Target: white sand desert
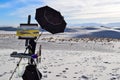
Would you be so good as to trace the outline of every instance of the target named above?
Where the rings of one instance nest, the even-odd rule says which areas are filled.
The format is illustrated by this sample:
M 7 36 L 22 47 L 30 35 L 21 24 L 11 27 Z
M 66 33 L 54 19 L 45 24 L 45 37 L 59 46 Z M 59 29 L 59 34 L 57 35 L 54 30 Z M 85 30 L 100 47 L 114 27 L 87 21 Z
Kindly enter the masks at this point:
M 104 28 L 98 27 L 100 28 L 86 28 L 74 29 L 74 33 L 72 31 L 54 35 L 46 33 L 45 31 L 38 41 L 37 48 L 37 52 L 39 45 L 42 45 L 42 60 L 40 64 L 38 64 L 38 68 L 43 75 L 42 80 L 120 80 L 120 44 L 119 39 L 120 35 L 119 34 L 119 30 L 118 30 L 114 28 L 108 29 L 109 28 Z M 1 33 L 0 40 L 0 80 L 8 80 L 19 59 L 14 58 L 10 57 L 10 54 L 14 51 L 20 52 L 24 52 L 25 49 L 24 44 L 24 40 L 19 40 L 15 37 L 14 32 L 11 32 L 11 35 L 7 35 L 7 34 L 6 30 L 4 33 Z M 22 79 L 19 74 L 24 68 L 27 63 L 27 59 L 23 59 L 21 64 L 14 76 L 12 80 L 22 80 Z M 92 38 L 92 36 L 94 32 L 94 36 Z M 100 33 L 100 34 L 97 33 L 101 32 Z M 111 32 L 110 33 L 110 34 L 107 33 Z M 98 38 L 95 37 L 99 36 L 98 37 Z M 108 38 L 105 37 L 109 36 L 108 37 Z

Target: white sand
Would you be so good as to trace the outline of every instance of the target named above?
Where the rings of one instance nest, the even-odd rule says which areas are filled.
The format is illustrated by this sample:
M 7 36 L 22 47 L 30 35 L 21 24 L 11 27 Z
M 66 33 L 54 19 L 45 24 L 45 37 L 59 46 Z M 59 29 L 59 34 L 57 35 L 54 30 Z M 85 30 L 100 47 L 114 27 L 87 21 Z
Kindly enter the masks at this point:
M 42 36 L 41 37 L 38 42 L 37 49 L 38 51 L 38 47 L 41 43 L 42 47 L 42 61 L 39 65 L 38 63 L 38 68 L 43 75 L 42 80 L 120 80 L 120 44 L 119 40 L 113 40 L 115 39 L 110 40 L 106 39 L 99 39 L 93 38 L 95 39 L 86 38 L 82 39 L 78 38 L 73 38 L 69 37 L 70 35 L 70 33 L 65 33 L 67 34 L 61 34 L 55 35 L 45 34 Z M 14 51 L 23 52 L 24 52 L 24 41 L 22 40 L 17 40 L 15 36 L 14 38 L 8 37 L 0 37 L 0 80 L 8 80 L 19 59 L 17 59 L 10 57 L 10 53 Z M 22 80 L 21 77 L 18 77 L 17 73 L 21 71 L 22 70 L 18 70 L 13 77 L 13 79 L 11 80 Z M 24 59 L 21 64 L 19 68 L 20 69 L 26 66 L 22 64 L 28 63 L 26 62 L 28 61 Z M 87 33 L 91 32 L 93 31 L 87 31 Z M 51 38 L 52 36 L 52 40 Z

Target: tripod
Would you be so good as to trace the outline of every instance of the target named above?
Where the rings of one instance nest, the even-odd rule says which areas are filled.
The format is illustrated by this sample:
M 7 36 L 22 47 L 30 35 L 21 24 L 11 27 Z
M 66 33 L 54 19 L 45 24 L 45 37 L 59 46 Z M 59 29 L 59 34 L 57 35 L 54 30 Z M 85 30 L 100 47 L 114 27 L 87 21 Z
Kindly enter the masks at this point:
M 39 71 L 36 66 L 37 66 L 34 60 L 34 59 L 38 57 L 35 53 L 36 45 L 36 43 L 38 39 L 41 35 L 40 34 L 37 39 L 37 36 L 31 36 L 35 34 L 30 34 L 29 36 L 23 37 L 19 34 L 22 34 L 26 33 L 25 31 L 24 33 L 24 29 L 22 33 L 21 32 L 21 31 L 18 32 L 19 38 L 20 39 L 25 39 L 26 40 L 25 43 L 26 48 L 24 52 L 25 53 L 21 53 L 13 52 L 11 55 L 11 57 L 15 57 L 20 58 L 20 59 L 17 64 L 17 65 L 14 70 L 12 74 L 9 79 L 10 80 L 11 80 L 13 76 L 20 64 L 22 60 L 22 58 L 28 58 L 28 65 L 26 67 L 25 73 L 23 75 L 23 80 L 31 80 L 32 80 L 32 78 L 32 77 L 31 78 L 31 79 L 28 78 L 30 77 L 27 75 L 25 74 L 27 73 L 31 75 L 30 76 L 33 76 L 34 76 L 33 80 L 39 80 L 41 79 L 42 75 Z M 24 25 L 24 28 L 26 26 L 30 28 L 31 30 L 31 27 L 37 26 L 37 24 L 30 24 L 30 21 L 31 17 L 29 14 L 28 19 L 28 23 L 27 24 L 21 24 L 22 27 Z M 38 35 L 38 32 L 31 32 L 33 33 L 37 33 Z M 28 53 L 25 52 L 28 50 Z M 33 70 L 32 72 L 30 73 L 30 71 Z M 32 73 L 33 73 L 35 74 L 31 74 Z M 28 31 L 27 33 L 29 33 Z M 29 69 L 31 68 L 31 70 Z M 29 32 L 29 29 L 28 30 Z
M 30 66 L 34 67 L 36 71 L 37 76 L 39 79 L 40 80 L 42 75 L 37 68 L 37 66 L 34 60 L 34 58 L 37 58 L 36 54 L 35 56 L 36 43 L 34 39 L 27 39 L 26 42 L 25 47 L 26 45 L 26 48 L 24 52 L 25 53 L 20 53 L 14 54 L 14 53 L 10 56 L 14 57 L 19 57 L 20 59 L 17 64 L 17 65 L 14 70 L 12 74 L 9 79 L 10 80 L 11 80 L 13 76 L 20 64 L 22 60 L 22 58 L 28 58 L 28 64 L 26 68 L 27 71 L 27 67 Z M 26 52 L 28 49 L 28 54 L 26 54 Z M 25 78 L 24 76 L 23 80 Z M 19 55 L 20 56 L 18 56 L 18 55 Z

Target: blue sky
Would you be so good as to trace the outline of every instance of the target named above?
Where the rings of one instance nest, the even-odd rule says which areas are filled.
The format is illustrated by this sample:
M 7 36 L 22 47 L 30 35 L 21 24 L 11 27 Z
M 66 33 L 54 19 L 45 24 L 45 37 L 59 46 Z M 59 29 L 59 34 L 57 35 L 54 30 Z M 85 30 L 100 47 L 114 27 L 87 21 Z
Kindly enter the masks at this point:
M 120 22 L 120 0 L 0 0 L 0 26 L 8 26 L 6 25 L 13 26 L 19 26 L 20 23 L 26 23 L 27 21 L 27 17 L 29 14 L 32 15 L 32 22 L 36 23 L 35 19 L 34 19 L 36 7 L 37 8 L 47 5 L 61 12 L 65 19 L 69 26 L 70 25 L 85 23 L 102 23 L 104 24 L 109 23 Z

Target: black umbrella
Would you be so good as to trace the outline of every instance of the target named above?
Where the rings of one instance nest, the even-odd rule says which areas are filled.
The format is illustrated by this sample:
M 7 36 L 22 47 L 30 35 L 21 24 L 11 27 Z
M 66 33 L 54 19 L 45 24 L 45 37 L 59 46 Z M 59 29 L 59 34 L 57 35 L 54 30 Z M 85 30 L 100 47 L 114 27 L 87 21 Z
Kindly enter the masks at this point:
M 59 12 L 52 8 L 48 6 L 43 6 L 45 7 L 41 7 L 36 9 L 36 13 L 35 18 L 41 27 L 49 32 L 53 33 L 52 34 L 64 32 L 65 26 L 66 28 L 66 23 L 63 17 L 60 12 Z

